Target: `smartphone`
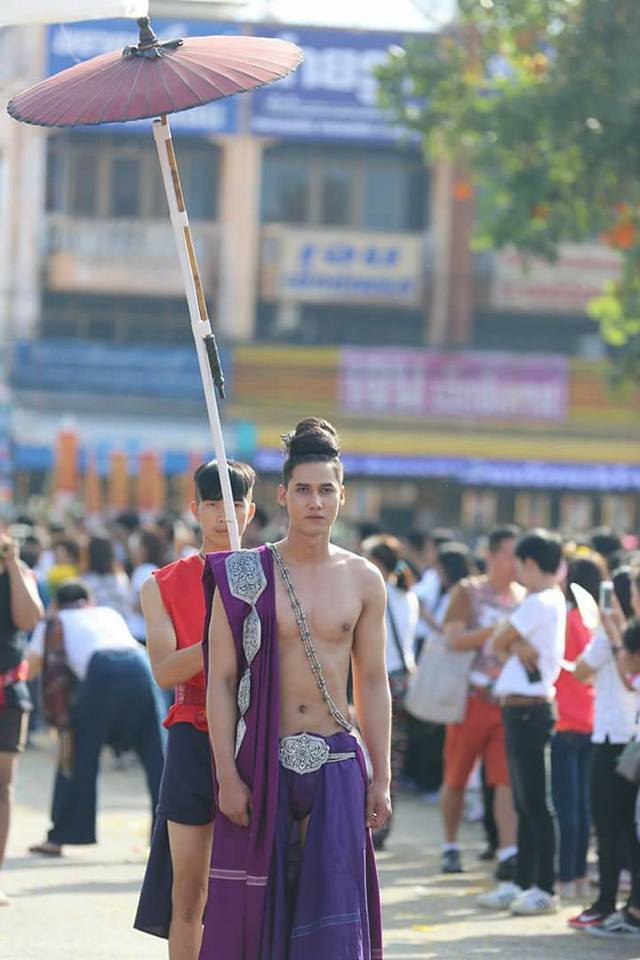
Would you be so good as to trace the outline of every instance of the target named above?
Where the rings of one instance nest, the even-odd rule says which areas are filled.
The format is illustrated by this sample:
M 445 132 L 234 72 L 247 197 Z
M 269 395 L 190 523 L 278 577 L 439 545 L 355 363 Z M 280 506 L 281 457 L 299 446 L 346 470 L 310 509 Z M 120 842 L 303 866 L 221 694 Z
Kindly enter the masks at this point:
M 602 611 L 608 613 L 612 611 L 613 609 L 614 585 L 612 581 L 606 580 L 600 583 L 599 594 L 599 606 Z
M 541 682 L 542 678 L 540 671 L 538 667 L 534 667 L 530 669 L 525 669 L 526 674 L 528 679 L 530 683 L 536 683 Z

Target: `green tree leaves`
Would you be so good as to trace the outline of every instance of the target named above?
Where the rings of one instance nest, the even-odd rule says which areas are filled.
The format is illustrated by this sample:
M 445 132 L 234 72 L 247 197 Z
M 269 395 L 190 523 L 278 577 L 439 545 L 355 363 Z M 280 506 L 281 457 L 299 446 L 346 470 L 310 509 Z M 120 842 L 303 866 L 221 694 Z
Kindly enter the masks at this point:
M 621 375 L 640 377 L 640 4 L 637 0 L 459 0 L 460 16 L 456 26 L 444 34 L 408 40 L 405 52 L 395 51 L 379 72 L 382 100 L 404 125 L 420 132 L 430 160 L 444 153 L 465 164 L 473 181 L 476 196 L 477 246 L 498 249 L 512 243 L 522 252 L 553 259 L 561 241 L 591 241 L 600 238 L 622 253 L 623 265 L 620 279 L 591 304 L 590 313 L 599 321 L 603 338 L 610 344 Z

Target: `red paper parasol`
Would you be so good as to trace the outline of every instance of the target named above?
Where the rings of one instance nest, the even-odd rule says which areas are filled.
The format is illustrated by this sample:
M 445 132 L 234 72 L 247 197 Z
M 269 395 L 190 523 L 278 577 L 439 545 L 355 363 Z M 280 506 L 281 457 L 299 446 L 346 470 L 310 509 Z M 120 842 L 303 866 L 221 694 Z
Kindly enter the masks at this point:
M 140 28 L 139 43 L 122 51 L 102 55 L 64 70 L 16 96 L 8 105 L 8 114 L 20 121 L 43 126 L 68 127 L 123 122 L 155 117 L 153 128 L 183 276 L 214 446 L 219 465 L 227 521 L 232 549 L 239 549 L 239 537 L 220 418 L 215 396 L 214 383 L 220 397 L 224 398 L 224 381 L 215 338 L 212 332 L 199 273 L 167 115 L 258 87 L 284 77 L 302 62 L 302 51 L 295 44 L 279 39 L 237 36 L 218 36 L 158 41 L 146 17 L 137 21 Z
M 140 42 L 137 46 L 99 56 L 76 65 L 39 83 L 15 97 L 8 105 L 8 113 L 17 120 L 43 126 L 64 127 L 122 122 L 155 117 L 182 111 L 272 82 L 285 76 L 298 66 L 302 58 L 301 50 L 290 42 L 275 38 L 232 36 L 197 37 L 160 43 L 146 21 L 141 21 Z

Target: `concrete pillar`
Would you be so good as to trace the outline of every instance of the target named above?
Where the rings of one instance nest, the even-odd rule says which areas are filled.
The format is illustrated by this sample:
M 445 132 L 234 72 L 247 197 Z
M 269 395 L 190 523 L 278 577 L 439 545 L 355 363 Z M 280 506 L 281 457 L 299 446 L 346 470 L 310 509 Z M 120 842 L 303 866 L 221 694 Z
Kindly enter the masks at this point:
M 5 350 L 15 338 L 29 338 L 38 334 L 41 306 L 41 281 L 45 207 L 47 134 L 43 129 L 18 123 L 5 115 L 0 124 L 0 181 L 2 222 L 0 237 L 0 336 Z M 13 68 L 2 90 L 4 100 L 40 79 L 43 74 L 46 49 L 46 29 L 39 27 L 25 27 L 12 29 Z
M 258 284 L 260 229 L 260 199 L 263 144 L 259 139 L 244 135 L 235 135 L 221 140 L 222 151 L 219 224 L 220 230 L 219 275 L 217 310 L 213 320 L 214 329 L 227 341 L 244 342 L 252 340 L 255 333 Z
M 473 216 L 472 198 L 451 163 L 446 160 L 439 160 L 434 166 L 432 178 L 432 207 L 431 230 L 433 241 L 433 266 L 431 310 L 426 339 L 429 346 L 464 345 L 470 341 L 472 333 L 473 305 L 473 260 L 470 242 Z

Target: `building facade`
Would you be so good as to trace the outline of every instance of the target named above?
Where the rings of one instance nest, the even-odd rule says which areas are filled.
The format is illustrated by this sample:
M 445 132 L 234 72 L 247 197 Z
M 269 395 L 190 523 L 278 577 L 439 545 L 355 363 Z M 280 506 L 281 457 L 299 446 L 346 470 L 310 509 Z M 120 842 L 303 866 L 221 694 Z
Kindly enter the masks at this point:
M 512 251 L 474 256 L 471 251 L 472 197 L 467 184 L 445 163 L 427 170 L 418 143 L 384 116 L 377 104 L 375 68 L 404 38 L 401 34 L 241 24 L 179 17 L 154 22 L 161 38 L 250 31 L 293 39 L 303 47 L 306 60 L 295 74 L 275 85 L 170 118 L 206 295 L 224 350 L 231 391 L 224 420 L 231 452 L 253 459 L 265 476 L 276 476 L 279 436 L 300 415 L 313 412 L 333 418 L 343 431 L 353 487 L 349 510 L 355 519 L 378 518 L 399 528 L 447 521 L 475 529 L 509 517 L 576 528 L 611 519 L 630 530 L 637 521 L 640 484 L 639 395 L 616 396 L 607 387 L 599 340 L 585 305 L 617 271 L 617 256 L 602 246 L 565 247 L 556 265 L 536 264 L 526 273 Z M 168 475 L 177 477 L 210 448 L 182 284 L 150 123 L 50 132 L 17 124 L 0 118 L 0 315 L 5 369 L 11 386 L 9 436 L 20 498 L 40 489 L 53 467 L 56 432 L 71 421 L 78 435 L 80 467 L 92 456 L 106 478 L 113 452 L 126 455 L 133 476 L 143 453 L 156 450 Z M 41 77 L 132 41 L 131 23 L 111 21 L 1 32 L 0 43 L 14 37 L 13 67 L 0 80 L 5 98 Z

